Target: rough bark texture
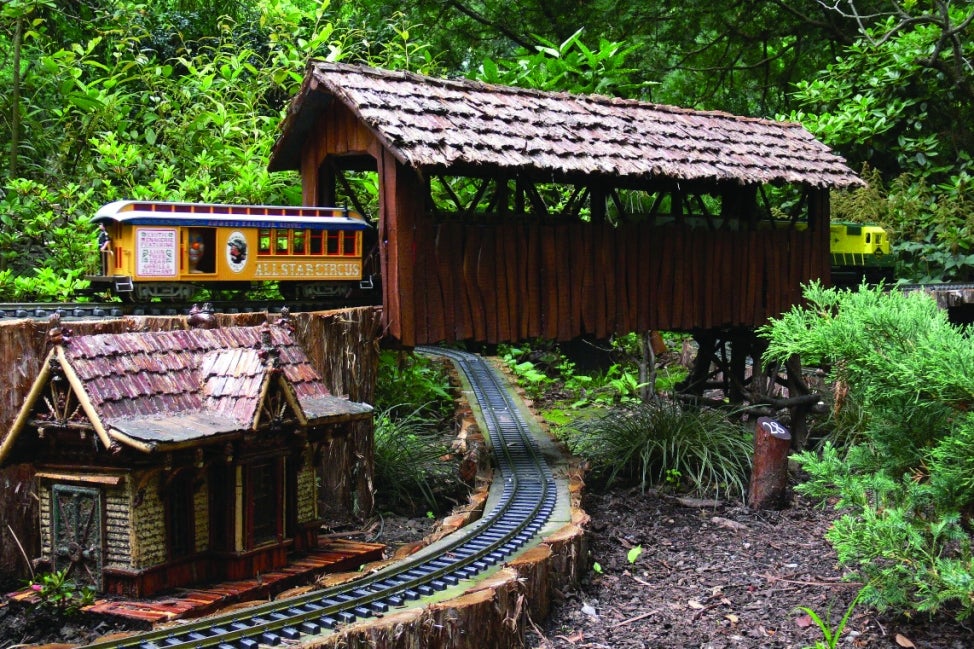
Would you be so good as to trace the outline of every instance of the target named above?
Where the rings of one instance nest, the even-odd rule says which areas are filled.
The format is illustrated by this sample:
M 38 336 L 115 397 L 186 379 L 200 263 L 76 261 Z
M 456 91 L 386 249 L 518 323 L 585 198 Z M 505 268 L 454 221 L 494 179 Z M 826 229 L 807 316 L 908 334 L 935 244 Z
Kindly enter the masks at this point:
M 788 458 L 791 448 L 791 436 L 787 429 L 775 420 L 766 417 L 762 417 L 757 420 L 755 428 L 755 448 L 751 480 L 748 498 L 749 507 L 756 509 L 776 509 L 786 507 L 788 503 L 787 494 L 789 476 L 788 471 Z

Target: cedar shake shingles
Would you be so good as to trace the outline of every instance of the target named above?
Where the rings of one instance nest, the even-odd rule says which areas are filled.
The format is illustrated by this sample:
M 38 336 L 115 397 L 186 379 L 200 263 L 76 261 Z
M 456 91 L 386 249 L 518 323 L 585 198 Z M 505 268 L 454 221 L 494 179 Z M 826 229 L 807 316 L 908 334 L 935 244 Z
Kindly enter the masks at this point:
M 204 331 L 199 329 L 81 336 L 73 338 L 63 346 L 65 358 L 71 365 L 104 424 L 136 439 L 153 442 L 178 442 L 247 430 L 260 404 L 261 387 L 268 377 L 267 352 L 277 356 L 277 365 L 284 377 L 293 382 L 299 401 L 325 398 L 328 393 L 300 347 L 282 327 L 234 327 Z M 330 396 L 325 408 L 318 402 L 310 418 L 342 420 L 367 416 L 371 407 Z M 265 350 L 262 335 L 270 336 L 270 350 Z
M 843 161 L 798 124 L 743 117 L 717 111 L 699 111 L 611 97 L 574 95 L 492 85 L 464 79 L 443 79 L 345 64 L 312 62 L 307 69 L 304 87 L 293 102 L 270 161 L 271 170 L 297 169 L 305 119 L 301 110 L 316 110 L 304 98 L 313 92 L 333 96 L 359 115 L 393 153 L 414 168 L 444 169 L 456 165 L 479 166 L 516 171 L 549 172 L 567 177 L 580 174 L 644 180 L 658 176 L 681 180 L 730 181 L 745 184 L 788 182 L 817 187 L 842 187 L 862 184 Z

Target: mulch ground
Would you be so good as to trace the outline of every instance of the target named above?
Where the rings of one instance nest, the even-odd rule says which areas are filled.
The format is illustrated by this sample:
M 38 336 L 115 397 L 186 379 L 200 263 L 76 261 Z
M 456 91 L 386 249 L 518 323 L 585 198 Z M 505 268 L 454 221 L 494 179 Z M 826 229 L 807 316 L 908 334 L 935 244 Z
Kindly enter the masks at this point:
M 656 492 L 641 493 L 635 489 L 586 494 L 583 505 L 592 518 L 588 551 L 601 570 L 590 572 L 578 589 L 562 594 L 550 618 L 537 624 L 529 634 L 532 649 L 759 648 L 810 648 L 823 639 L 822 632 L 799 607 L 809 607 L 835 628 L 858 591 L 857 585 L 844 581 L 833 550 L 823 537 L 836 512 L 814 508 L 800 499 L 783 511 L 754 511 L 740 505 L 708 506 Z M 835 648 L 878 648 L 969 649 L 974 647 L 974 625 L 958 623 L 949 617 L 897 619 L 857 606 Z M 630 550 L 639 547 L 643 550 L 630 563 Z
M 577 589 L 560 594 L 550 618 L 536 622 L 527 633 L 530 649 L 651 649 L 696 648 L 800 649 L 813 646 L 823 635 L 800 607 L 809 607 L 836 626 L 858 590 L 855 584 L 844 582 L 833 551 L 823 537 L 835 512 L 813 508 L 801 499 L 783 511 L 754 511 L 733 503 L 716 506 L 654 492 L 619 489 L 605 492 L 589 491 L 582 504 L 591 517 L 588 552 L 601 571 L 591 571 Z M 974 649 L 974 627 L 946 618 L 894 619 L 857 606 L 836 648 L 865 648 Z M 0 649 L 28 643 L 53 642 L 83 644 L 112 629 L 98 620 L 82 620 L 60 627 L 0 607 Z M 433 522 L 427 518 L 385 517 L 371 528 L 380 541 L 396 545 L 416 540 L 428 533 Z M 631 563 L 629 550 L 643 548 Z

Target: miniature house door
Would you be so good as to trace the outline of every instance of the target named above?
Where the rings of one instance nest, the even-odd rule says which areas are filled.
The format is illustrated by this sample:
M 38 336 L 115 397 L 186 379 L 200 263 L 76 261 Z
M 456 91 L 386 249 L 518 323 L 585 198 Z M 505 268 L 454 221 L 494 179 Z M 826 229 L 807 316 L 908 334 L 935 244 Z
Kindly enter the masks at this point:
M 103 578 L 102 569 L 103 557 L 102 532 L 103 528 L 101 494 L 98 489 L 68 485 L 52 485 L 52 526 L 53 568 L 57 571 L 66 570 L 68 578 L 80 585 L 89 585 L 99 592 L 103 591 Z

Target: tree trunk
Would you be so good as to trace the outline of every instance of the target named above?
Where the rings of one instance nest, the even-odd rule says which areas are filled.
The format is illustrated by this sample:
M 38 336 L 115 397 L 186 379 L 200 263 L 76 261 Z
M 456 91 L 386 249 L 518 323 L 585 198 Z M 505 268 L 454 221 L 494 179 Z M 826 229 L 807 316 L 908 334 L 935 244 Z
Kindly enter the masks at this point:
M 18 168 L 19 139 L 20 123 L 20 64 L 24 17 L 18 17 L 16 24 L 12 47 L 13 56 L 11 113 L 11 146 L 8 173 L 8 179 L 17 178 Z
M 766 417 L 762 417 L 757 420 L 755 431 L 754 453 L 752 473 L 748 499 L 749 506 L 754 509 L 779 509 L 787 506 L 788 458 L 791 447 L 791 435 L 788 430 L 776 420 Z

